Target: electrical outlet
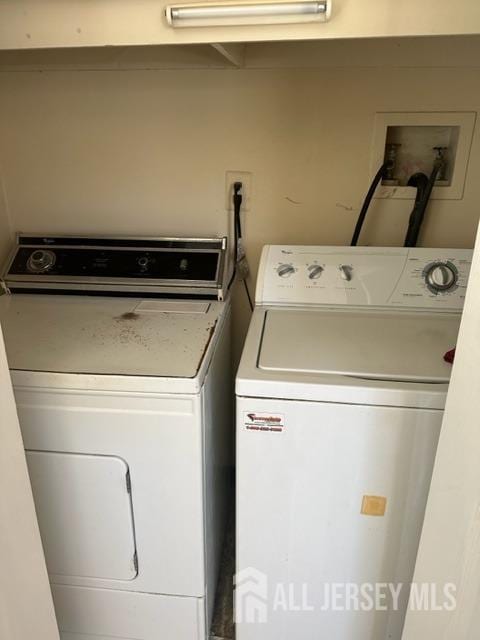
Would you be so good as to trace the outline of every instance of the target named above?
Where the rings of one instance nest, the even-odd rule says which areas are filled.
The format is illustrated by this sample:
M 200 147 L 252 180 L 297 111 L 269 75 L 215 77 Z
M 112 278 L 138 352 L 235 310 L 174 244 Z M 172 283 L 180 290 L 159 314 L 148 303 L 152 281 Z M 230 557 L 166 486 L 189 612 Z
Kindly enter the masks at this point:
M 226 171 L 225 188 L 225 201 L 226 211 L 230 212 L 233 211 L 233 186 L 235 182 L 242 182 L 242 212 L 248 212 L 251 210 L 252 192 L 252 173 L 244 171 Z

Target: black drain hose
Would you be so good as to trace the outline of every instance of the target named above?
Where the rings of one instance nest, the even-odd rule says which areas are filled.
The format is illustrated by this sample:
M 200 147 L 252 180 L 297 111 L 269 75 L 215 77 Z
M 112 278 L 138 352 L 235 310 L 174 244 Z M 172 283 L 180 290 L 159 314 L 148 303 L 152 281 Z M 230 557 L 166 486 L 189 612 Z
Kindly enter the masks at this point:
M 411 176 L 408 182 L 408 186 L 413 186 L 417 187 L 417 194 L 414 207 L 410 216 L 404 243 L 404 247 L 416 247 L 421 228 L 424 218 L 426 209 L 441 165 L 437 165 L 433 169 L 428 180 L 424 173 L 418 173 Z
M 384 163 L 377 172 L 373 180 L 367 193 L 361 209 L 358 218 L 352 238 L 350 245 L 356 247 L 368 210 L 375 191 L 379 183 L 384 176 L 387 170 L 391 165 L 391 161 Z

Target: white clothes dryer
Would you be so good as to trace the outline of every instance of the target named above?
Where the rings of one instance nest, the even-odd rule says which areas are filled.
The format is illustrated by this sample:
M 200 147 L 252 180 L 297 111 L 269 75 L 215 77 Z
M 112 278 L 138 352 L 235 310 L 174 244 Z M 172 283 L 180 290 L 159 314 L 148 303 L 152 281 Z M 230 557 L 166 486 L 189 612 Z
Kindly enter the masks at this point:
M 207 638 L 212 614 L 228 500 L 231 425 L 230 302 L 224 299 L 226 239 L 125 238 L 20 236 L 3 276 L 7 294 L 0 297 L 0 322 L 3 330 L 38 517 L 62 640 L 157 640 L 161 637 L 189 640 Z

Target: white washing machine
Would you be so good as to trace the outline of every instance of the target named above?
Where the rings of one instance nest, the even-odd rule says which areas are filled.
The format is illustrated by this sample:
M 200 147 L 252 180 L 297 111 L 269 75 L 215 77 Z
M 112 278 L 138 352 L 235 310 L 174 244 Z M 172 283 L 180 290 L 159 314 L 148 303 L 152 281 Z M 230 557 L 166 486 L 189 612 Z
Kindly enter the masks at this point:
M 236 381 L 237 407 L 237 552 L 236 611 L 238 640 L 400 640 L 449 381 L 451 366 L 444 359 L 445 353 L 455 347 L 471 260 L 470 250 L 345 247 L 267 246 L 262 253 L 255 308 Z
M 229 491 L 229 443 L 232 431 L 232 380 L 230 374 L 230 304 L 224 298 L 226 239 L 163 239 L 21 236 L 6 269 L 4 281 L 8 294 L 0 297 L 0 322 L 3 330 L 39 522 L 62 640 L 157 640 L 162 637 L 178 640 L 204 640 L 209 635 Z

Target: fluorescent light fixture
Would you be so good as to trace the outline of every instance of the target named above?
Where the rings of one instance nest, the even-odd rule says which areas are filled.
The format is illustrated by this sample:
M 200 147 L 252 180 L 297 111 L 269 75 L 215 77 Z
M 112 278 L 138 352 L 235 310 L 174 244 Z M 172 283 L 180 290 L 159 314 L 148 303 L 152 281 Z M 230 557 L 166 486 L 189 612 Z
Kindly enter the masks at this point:
M 281 24 L 315 22 L 326 22 L 330 17 L 332 0 L 298 0 L 300 1 L 253 2 L 198 4 L 175 5 L 167 6 L 165 10 L 167 22 L 174 27 L 229 26 L 238 26 L 272 24 Z

